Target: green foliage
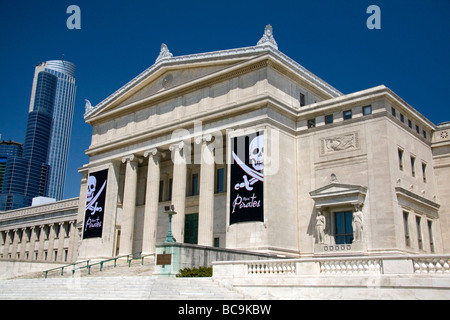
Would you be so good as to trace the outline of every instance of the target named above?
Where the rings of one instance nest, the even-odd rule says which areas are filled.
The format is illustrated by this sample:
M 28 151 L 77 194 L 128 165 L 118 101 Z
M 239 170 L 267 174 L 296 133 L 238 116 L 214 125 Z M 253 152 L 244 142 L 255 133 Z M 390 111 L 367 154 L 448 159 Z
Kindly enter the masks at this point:
M 179 274 L 177 274 L 177 277 L 212 277 L 212 267 L 206 267 L 200 266 L 202 267 L 186 268 L 179 270 Z

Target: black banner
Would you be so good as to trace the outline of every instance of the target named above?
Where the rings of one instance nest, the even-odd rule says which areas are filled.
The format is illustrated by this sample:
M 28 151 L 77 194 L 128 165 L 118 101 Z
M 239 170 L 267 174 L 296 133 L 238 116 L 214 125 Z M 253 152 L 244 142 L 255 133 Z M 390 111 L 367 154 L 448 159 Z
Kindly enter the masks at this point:
M 231 180 L 230 191 L 230 225 L 241 222 L 258 221 L 264 222 L 263 205 L 263 196 L 264 140 L 264 136 L 262 132 L 257 132 L 246 136 L 236 137 L 231 139 L 231 169 L 230 176 Z
M 92 173 L 89 175 L 85 215 L 84 226 L 83 239 L 102 237 L 103 222 L 106 193 L 108 171 L 107 169 L 102 171 Z

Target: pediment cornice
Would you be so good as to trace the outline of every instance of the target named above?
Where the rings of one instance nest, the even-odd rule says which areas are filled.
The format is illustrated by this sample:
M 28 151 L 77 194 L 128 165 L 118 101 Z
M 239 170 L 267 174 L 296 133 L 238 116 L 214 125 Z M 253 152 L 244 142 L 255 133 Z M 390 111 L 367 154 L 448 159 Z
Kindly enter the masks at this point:
M 154 64 L 104 100 L 95 106 L 91 106 L 89 102 L 86 106 L 85 121 L 89 123 L 106 114 L 108 114 L 137 92 L 166 73 L 171 71 L 200 67 L 224 66 L 224 67 L 202 77 L 193 79 L 182 86 L 177 86 L 176 90 L 185 89 L 189 86 L 199 85 L 201 81 L 222 80 L 228 76 L 239 71 L 238 69 L 245 69 L 262 62 L 262 60 L 271 61 L 280 69 L 289 70 L 291 74 L 299 76 L 302 80 L 307 82 L 316 87 L 326 95 L 330 97 L 337 97 L 343 94 L 318 77 L 313 74 L 272 46 L 268 45 L 259 45 L 257 46 L 189 55 L 176 57 L 165 56 L 163 59 L 158 59 Z M 162 91 L 152 95 L 159 98 L 168 94 L 171 90 Z

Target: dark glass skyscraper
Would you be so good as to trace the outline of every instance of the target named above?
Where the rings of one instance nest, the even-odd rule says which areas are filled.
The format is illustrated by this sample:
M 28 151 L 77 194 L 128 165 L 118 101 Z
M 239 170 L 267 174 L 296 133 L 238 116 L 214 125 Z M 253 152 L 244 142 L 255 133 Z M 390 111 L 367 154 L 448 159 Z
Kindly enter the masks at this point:
M 7 160 L 8 158 L 17 157 L 21 157 L 23 149 L 22 148 L 22 144 L 17 142 L 11 141 L 12 140 L 8 141 L 1 141 L 0 144 L 0 194 L 2 190 L 2 188 Z
M 63 61 L 48 61 L 36 67 L 32 90 L 26 133 L 22 156 L 9 157 L 7 160 L 0 199 L 0 210 L 10 210 L 25 207 L 31 205 L 32 199 L 39 196 L 51 197 L 60 200 L 63 196 L 66 170 L 75 96 L 75 80 L 73 76 L 75 68 L 72 63 Z

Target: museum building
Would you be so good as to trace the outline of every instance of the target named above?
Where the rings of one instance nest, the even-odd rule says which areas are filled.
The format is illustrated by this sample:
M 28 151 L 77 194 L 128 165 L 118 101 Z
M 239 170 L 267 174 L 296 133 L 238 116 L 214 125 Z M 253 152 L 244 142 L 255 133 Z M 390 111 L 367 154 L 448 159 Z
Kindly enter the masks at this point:
M 105 259 L 122 255 L 154 253 L 156 245 L 165 241 L 170 226 L 166 206 L 173 205 L 175 213 L 170 229 L 177 242 L 278 255 L 282 257 L 307 257 L 345 255 L 436 254 L 450 253 L 450 192 L 447 187 L 450 180 L 450 123 L 435 125 L 391 90 L 383 85 L 349 94 L 342 93 L 279 51 L 270 24 L 256 46 L 174 57 L 164 43 L 153 65 L 94 107 L 86 100 L 85 120 L 93 129 L 91 144 L 86 152 L 90 161 L 79 169 L 81 176 L 80 198 L 40 206 L 0 213 L 0 259 L 73 262 L 88 259 Z

